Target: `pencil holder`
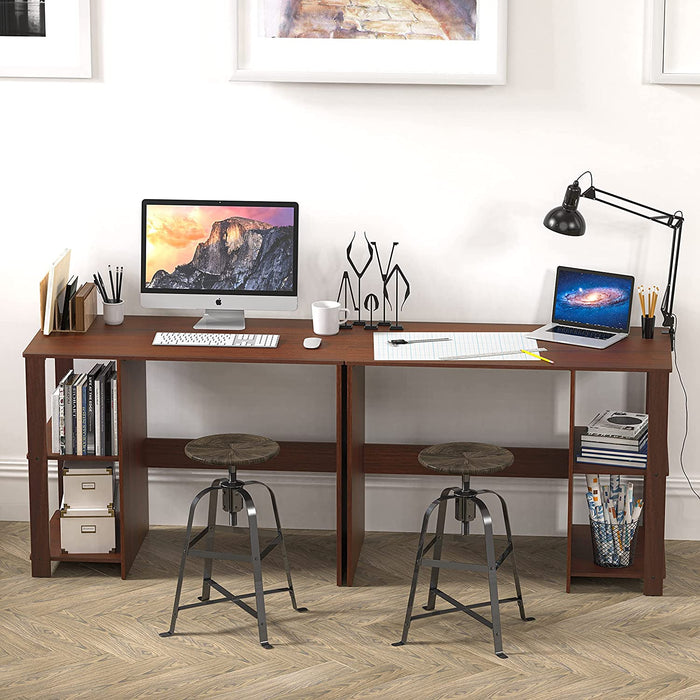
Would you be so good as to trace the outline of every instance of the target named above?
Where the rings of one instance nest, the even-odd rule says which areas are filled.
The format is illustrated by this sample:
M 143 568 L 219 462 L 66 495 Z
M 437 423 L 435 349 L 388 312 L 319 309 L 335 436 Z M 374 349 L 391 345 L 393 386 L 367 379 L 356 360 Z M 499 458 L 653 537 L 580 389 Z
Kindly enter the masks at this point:
M 647 339 L 652 339 L 654 335 L 655 320 L 655 316 L 647 316 L 643 315 L 641 319 L 642 338 Z
M 594 563 L 598 566 L 609 568 L 619 568 L 628 566 L 633 563 L 634 555 L 636 524 L 627 523 L 613 524 L 590 521 Z
M 120 325 L 124 319 L 124 301 L 118 302 L 105 302 L 103 306 L 104 323 L 108 325 Z

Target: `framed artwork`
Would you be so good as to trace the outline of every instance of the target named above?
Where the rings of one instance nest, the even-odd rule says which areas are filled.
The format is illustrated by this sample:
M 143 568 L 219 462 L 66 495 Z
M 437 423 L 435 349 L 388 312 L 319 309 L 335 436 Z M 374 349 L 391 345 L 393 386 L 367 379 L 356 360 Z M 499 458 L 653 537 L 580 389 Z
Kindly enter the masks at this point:
M 695 0 L 647 0 L 648 20 L 648 59 L 647 70 L 650 83 L 685 84 L 700 84 L 700 43 L 696 40 L 700 33 L 700 4 Z
M 0 77 L 90 78 L 92 74 L 91 62 L 90 15 L 90 0 L 0 0 Z
M 497 85 L 506 83 L 507 0 L 238 0 L 234 16 L 235 62 L 232 80 L 355 83 L 463 84 Z

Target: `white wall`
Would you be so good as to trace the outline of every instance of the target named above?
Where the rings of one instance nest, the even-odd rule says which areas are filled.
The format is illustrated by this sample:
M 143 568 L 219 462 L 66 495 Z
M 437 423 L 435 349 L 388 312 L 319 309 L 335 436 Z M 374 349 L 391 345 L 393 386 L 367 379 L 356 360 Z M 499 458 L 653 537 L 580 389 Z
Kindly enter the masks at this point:
M 403 313 L 406 320 L 541 322 L 548 317 L 554 271 L 560 263 L 634 274 L 640 283 L 664 285 L 670 242 L 668 230 L 589 201 L 582 204 L 589 231 L 583 240 L 553 235 L 542 227 L 543 214 L 561 201 L 566 185 L 583 170 L 593 170 L 598 186 L 671 212 L 681 208 L 687 218 L 675 307 L 679 320 L 677 356 L 693 416 L 699 383 L 694 351 L 700 344 L 700 322 L 693 303 L 700 295 L 694 263 L 700 252 L 697 233 L 700 87 L 644 84 L 644 9 L 639 0 L 533 0 L 509 3 L 508 85 L 499 87 L 242 84 L 228 82 L 233 60 L 230 0 L 193 3 L 180 0 L 93 2 L 93 80 L 0 79 L 2 231 L 3 256 L 0 364 L 4 399 L 0 404 L 0 519 L 26 518 L 26 448 L 22 351 L 38 328 L 38 282 L 61 248 L 72 248 L 72 270 L 84 279 L 108 264 L 124 264 L 127 313 L 142 313 L 138 299 L 140 200 L 146 197 L 298 200 L 301 207 L 301 303 L 295 317 L 308 318 L 310 301 L 335 295 L 344 266 L 344 251 L 353 231 L 365 231 L 387 251 L 392 240 L 400 241 L 396 256 L 411 281 L 412 293 Z M 566 375 L 514 376 L 509 373 L 370 370 L 368 440 L 436 442 L 445 439 L 476 439 L 507 444 L 566 444 Z M 149 368 L 150 434 L 189 437 L 217 430 L 258 431 L 282 439 L 333 439 L 333 378 L 325 368 L 173 367 L 166 364 Z M 677 373 L 671 377 L 668 537 L 698 538 L 700 505 L 690 492 L 678 462 L 686 417 Z M 369 479 L 368 528 L 412 528 L 413 511 L 433 496 L 433 481 Z M 562 532 L 565 502 L 558 485 L 515 481 L 501 488 L 523 517 L 514 523 L 517 531 Z M 301 492 L 279 477 L 289 526 L 331 527 L 333 488 L 314 475 Z M 578 409 L 582 421 L 601 407 L 644 410 L 640 378 L 587 376 Z M 152 478 L 152 523 L 168 522 L 200 483 L 193 477 L 186 494 L 176 497 L 177 479 L 164 474 Z M 683 462 L 698 491 L 700 475 L 697 423 L 691 421 Z M 526 509 L 538 487 L 553 497 L 557 516 L 528 518 Z M 307 515 L 304 500 L 315 492 L 327 506 L 325 514 Z M 392 485 L 389 511 L 372 507 Z

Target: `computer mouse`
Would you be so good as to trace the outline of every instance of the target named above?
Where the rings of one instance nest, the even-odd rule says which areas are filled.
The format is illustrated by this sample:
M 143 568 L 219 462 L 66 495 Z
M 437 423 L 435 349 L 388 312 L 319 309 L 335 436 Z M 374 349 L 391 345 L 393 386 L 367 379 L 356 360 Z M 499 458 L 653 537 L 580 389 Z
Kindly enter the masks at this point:
M 306 337 L 303 342 L 303 346 L 308 349 L 315 349 L 319 347 L 322 343 L 322 339 L 318 337 Z

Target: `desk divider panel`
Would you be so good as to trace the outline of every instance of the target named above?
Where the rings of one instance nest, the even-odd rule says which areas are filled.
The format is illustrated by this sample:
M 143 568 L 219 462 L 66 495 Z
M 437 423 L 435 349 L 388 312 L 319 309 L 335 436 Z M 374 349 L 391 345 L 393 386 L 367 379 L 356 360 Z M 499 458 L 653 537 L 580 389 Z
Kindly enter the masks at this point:
M 125 578 L 149 529 L 148 480 L 148 471 L 144 458 L 144 442 L 147 430 L 146 397 L 146 370 L 144 361 L 130 360 L 119 360 L 117 364 L 119 421 L 118 428 L 119 450 L 119 484 L 120 494 L 119 511 L 120 515 L 121 575 Z

